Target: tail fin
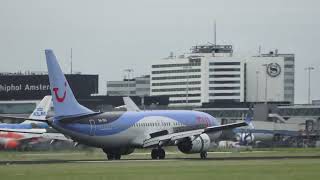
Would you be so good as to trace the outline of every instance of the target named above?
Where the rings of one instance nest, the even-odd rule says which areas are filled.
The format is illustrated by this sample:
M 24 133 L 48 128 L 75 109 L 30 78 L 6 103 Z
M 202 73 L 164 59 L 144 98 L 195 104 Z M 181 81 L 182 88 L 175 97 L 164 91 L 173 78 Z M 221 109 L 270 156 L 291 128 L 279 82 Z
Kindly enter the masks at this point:
M 37 106 L 33 112 L 29 117 L 30 119 L 34 119 L 45 120 L 51 104 L 52 98 L 52 96 L 48 95 L 44 97 Z
M 37 106 L 32 113 L 31 115 L 30 113 L 29 119 L 42 120 L 46 120 L 46 118 L 48 111 L 49 111 L 52 100 L 52 97 L 49 95 L 48 95 L 44 97 Z M 40 123 L 42 122 L 37 122 L 30 120 L 26 120 L 21 123 L 21 124 L 32 123 Z
M 134 103 L 130 97 L 123 97 L 123 100 L 126 107 L 127 111 L 140 111 L 139 107 Z
M 74 116 L 90 114 L 94 113 L 94 112 L 83 106 L 79 104 L 75 98 L 73 93 L 62 71 L 52 50 L 46 49 L 48 50 L 45 50 L 48 72 L 50 84 L 51 93 L 53 97 L 53 101 L 55 116 Z

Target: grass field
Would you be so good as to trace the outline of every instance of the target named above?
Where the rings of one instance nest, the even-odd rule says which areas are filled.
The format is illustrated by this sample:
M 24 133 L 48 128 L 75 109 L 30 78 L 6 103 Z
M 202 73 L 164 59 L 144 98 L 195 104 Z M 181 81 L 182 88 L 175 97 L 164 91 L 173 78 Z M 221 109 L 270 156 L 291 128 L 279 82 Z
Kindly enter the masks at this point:
M 106 179 L 110 180 L 117 179 L 143 180 L 158 179 L 172 179 L 177 180 L 181 179 L 185 180 L 194 179 L 204 180 L 208 179 L 227 180 L 231 179 L 234 180 L 272 180 L 276 179 L 287 180 L 296 180 L 300 179 L 307 180 L 320 179 L 320 159 L 293 159 L 271 160 L 230 160 L 226 161 L 218 160 L 199 160 L 197 155 L 193 155 L 191 159 L 172 159 L 155 161 L 147 160 L 138 161 L 130 160 L 99 162 L 60 163 L 54 164 L 13 165 L 15 164 L 0 165 L 0 180 L 35 180 L 39 179 L 44 180 L 71 179 L 69 180 L 96 179 Z M 0 152 L 0 160 L 36 160 L 59 159 L 105 159 L 105 155 L 98 150 L 93 152 L 61 152 L 57 153 L 39 152 L 28 153 Z M 319 149 L 278 149 L 271 151 L 237 152 L 215 153 L 207 155 L 210 157 L 242 157 L 265 156 L 293 156 L 320 155 Z M 144 158 L 149 159 L 149 155 L 143 151 L 130 156 L 124 156 L 124 159 L 135 159 Z M 190 157 L 173 151 L 170 157 Z
M 81 160 L 84 159 L 94 159 L 101 160 L 106 159 L 106 155 L 99 149 L 93 149 L 90 151 L 56 151 L 24 152 L 4 151 L 0 151 L 0 161 L 26 160 L 62 160 L 66 159 L 70 160 L 77 159 Z M 263 149 L 243 150 L 239 151 L 235 150 L 221 150 L 214 152 L 209 153 L 207 157 L 252 157 L 285 156 L 320 156 L 320 148 L 275 148 L 273 149 Z M 199 158 L 199 154 L 193 154 L 187 155 L 182 153 L 173 147 L 168 147 L 170 148 L 166 148 L 167 158 Z M 150 159 L 150 149 L 145 149 L 141 150 L 137 149 L 133 155 L 122 156 L 122 159 Z
M 301 179 L 308 180 L 319 179 L 320 175 L 320 162 L 318 159 L 312 160 L 299 159 L 301 160 L 252 160 L 242 161 L 214 161 L 192 160 L 176 160 L 141 162 L 134 161 L 134 162 L 121 161 L 115 162 L 89 163 L 52 164 L 46 165 L 42 164 L 38 165 L 8 165 L 0 167 L 0 177 L 4 180 L 41 180 L 48 180 L 67 179 L 71 180 L 104 179 L 112 180 L 117 179 L 143 180 L 158 179 L 191 180 L 198 179 L 204 180 L 209 179 L 230 180 L 273 180 L 277 179 L 286 180 L 297 180 Z

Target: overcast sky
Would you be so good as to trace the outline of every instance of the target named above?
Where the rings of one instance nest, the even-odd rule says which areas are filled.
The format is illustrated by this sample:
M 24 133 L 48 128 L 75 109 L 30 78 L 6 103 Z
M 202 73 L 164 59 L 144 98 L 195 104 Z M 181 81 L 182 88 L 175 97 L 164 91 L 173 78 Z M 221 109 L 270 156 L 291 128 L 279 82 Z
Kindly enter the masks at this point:
M 100 74 L 100 94 L 105 93 L 105 80 L 120 80 L 123 76 L 123 68 L 133 68 L 136 76 L 149 73 L 152 62 L 167 56 L 171 50 L 176 54 L 188 53 L 191 46 L 202 44 L 213 41 L 213 21 L 217 20 L 217 43 L 222 44 L 233 44 L 235 54 L 256 55 L 260 44 L 264 53 L 278 48 L 280 53 L 294 53 L 296 57 L 296 103 L 305 103 L 307 99 L 307 77 L 304 68 L 311 65 L 317 67 L 313 74 L 312 99 L 320 99 L 320 56 L 319 48 L 320 36 L 320 4 L 318 0 L 200 0 L 117 0 L 113 1 L 101 0 L 0 0 L 0 72 L 7 72 L 31 70 L 32 71 L 46 71 L 45 58 L 43 50 L 47 48 L 54 49 L 64 71 L 70 73 L 70 48 L 73 47 L 73 70 L 85 73 Z

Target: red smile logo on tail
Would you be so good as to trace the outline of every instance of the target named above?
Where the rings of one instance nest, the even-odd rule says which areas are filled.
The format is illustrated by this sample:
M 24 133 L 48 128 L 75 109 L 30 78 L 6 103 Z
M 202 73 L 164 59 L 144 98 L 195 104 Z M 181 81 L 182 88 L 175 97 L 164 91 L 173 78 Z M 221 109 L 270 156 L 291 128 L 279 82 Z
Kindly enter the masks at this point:
M 65 100 L 66 94 L 66 87 L 63 94 L 63 97 L 59 97 L 58 93 L 59 89 L 60 88 L 53 88 L 54 93 L 57 101 L 59 102 L 63 102 Z M 66 82 L 64 83 L 65 87 L 67 86 Z

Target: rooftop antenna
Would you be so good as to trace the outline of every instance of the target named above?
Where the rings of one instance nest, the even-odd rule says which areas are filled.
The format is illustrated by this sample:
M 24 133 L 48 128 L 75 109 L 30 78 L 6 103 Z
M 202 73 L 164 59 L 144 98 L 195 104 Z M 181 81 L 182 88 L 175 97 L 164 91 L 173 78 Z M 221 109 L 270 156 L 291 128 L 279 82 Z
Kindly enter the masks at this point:
M 72 64 L 72 47 L 71 50 L 70 58 L 71 62 L 70 60 L 71 65 L 71 75 L 73 73 Z
M 216 20 L 214 20 L 214 45 L 216 45 Z
M 259 45 L 258 53 L 260 57 L 261 55 L 261 45 Z

